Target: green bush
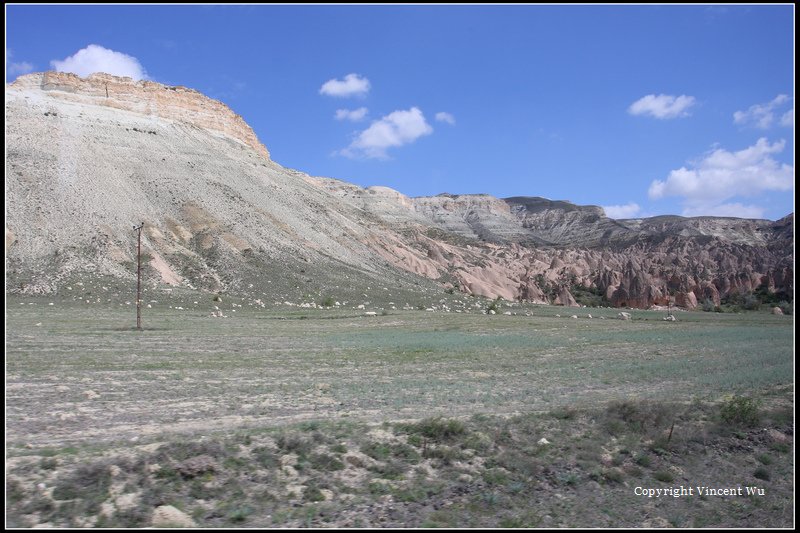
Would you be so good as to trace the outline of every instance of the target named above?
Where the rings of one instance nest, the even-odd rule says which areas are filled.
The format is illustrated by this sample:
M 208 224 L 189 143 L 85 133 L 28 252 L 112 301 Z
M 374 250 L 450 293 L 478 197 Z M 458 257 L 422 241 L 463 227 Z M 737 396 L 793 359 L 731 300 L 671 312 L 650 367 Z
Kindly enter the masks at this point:
M 763 467 L 758 467 L 755 471 L 753 475 L 758 479 L 769 481 L 771 476 L 770 475 L 769 471 Z
M 664 482 L 671 482 L 674 480 L 674 476 L 670 472 L 663 470 L 659 470 L 652 475 L 657 480 Z
M 610 468 L 602 471 L 603 480 L 607 483 L 622 483 L 624 478 L 624 474 L 621 469 L 615 468 Z
M 739 396 L 735 396 L 724 403 L 721 408 L 720 414 L 723 421 L 729 425 L 751 427 L 757 424 L 760 419 L 757 402 L 751 398 Z
M 461 421 L 453 419 L 444 419 L 440 417 L 425 418 L 416 424 L 407 424 L 399 425 L 398 429 L 411 434 L 416 434 L 436 442 L 442 442 L 452 440 L 456 437 L 461 436 L 466 434 L 466 429 L 464 425 Z
M 760 454 L 757 458 L 759 462 L 760 462 L 765 465 L 769 465 L 773 463 L 773 461 L 772 457 L 766 454 Z
M 605 299 L 605 295 L 603 291 L 596 287 L 587 288 L 582 285 L 574 284 L 570 288 L 570 292 L 573 296 L 576 302 L 580 305 L 590 307 L 601 307 L 609 305 L 609 302 Z

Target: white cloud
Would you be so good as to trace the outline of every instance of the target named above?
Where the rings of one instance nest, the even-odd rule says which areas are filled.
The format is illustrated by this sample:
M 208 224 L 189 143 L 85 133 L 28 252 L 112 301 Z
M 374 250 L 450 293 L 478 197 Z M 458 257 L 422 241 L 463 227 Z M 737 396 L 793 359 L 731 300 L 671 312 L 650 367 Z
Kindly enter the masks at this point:
M 20 62 L 12 62 L 13 52 L 11 49 L 6 49 L 6 73 L 13 76 L 26 74 L 34 70 L 34 65 L 26 61 Z
M 455 125 L 456 121 L 454 116 L 452 114 L 445 112 L 438 112 L 435 116 L 435 120 L 439 122 L 443 122 L 447 123 L 451 125 Z
M 19 75 L 26 74 L 33 71 L 34 67 L 32 63 L 26 62 L 13 62 L 9 63 L 7 68 L 8 74 L 15 75 Z
M 794 107 L 792 109 L 784 113 L 781 118 L 780 125 L 787 127 L 794 127 Z
M 135 80 L 148 79 L 147 73 L 137 58 L 123 53 L 110 50 L 98 45 L 92 44 L 63 60 L 52 60 L 51 65 L 56 71 L 73 73 L 85 78 L 96 71 L 119 76 L 131 77 Z
M 382 159 L 387 158 L 386 152 L 388 148 L 401 146 L 412 143 L 420 137 L 431 134 L 434 130 L 427 122 L 421 110 L 416 107 L 406 110 L 397 110 L 372 123 L 368 128 L 360 132 L 349 146 L 339 152 L 343 156 L 354 158 L 377 158 Z
M 752 106 L 746 111 L 736 111 L 733 116 L 735 124 L 749 125 L 761 129 L 767 129 L 772 126 L 775 118 L 774 114 L 774 110 L 790 100 L 786 94 L 779 94 L 770 102 L 763 104 L 756 104 Z M 781 122 L 783 125 L 783 118 Z
M 363 119 L 367 114 L 369 110 L 365 107 L 361 107 L 355 110 L 343 109 L 338 109 L 335 114 L 335 120 L 347 120 L 353 122 L 357 122 Z
M 607 217 L 614 219 L 621 219 L 634 218 L 640 213 L 641 209 L 637 203 L 631 202 L 624 205 L 616 205 L 602 206 L 605 212 Z
M 715 149 L 690 166 L 671 171 L 666 180 L 654 180 L 649 187 L 648 194 L 651 199 L 658 199 L 670 196 L 682 197 L 685 216 L 693 216 L 720 213 L 737 213 L 736 208 L 741 209 L 736 216 L 747 217 L 764 212 L 759 206 L 724 202 L 735 197 L 754 197 L 769 191 L 789 191 L 793 189 L 794 167 L 789 165 L 780 163 L 770 156 L 782 152 L 785 146 L 784 140 L 771 144 L 764 138 L 760 138 L 754 145 L 737 152 L 732 152 L 722 149 Z
M 687 116 L 689 115 L 688 109 L 695 104 L 695 98 L 687 95 L 676 96 L 663 94 L 657 95 L 651 94 L 641 98 L 629 106 L 628 112 L 633 115 L 648 115 L 660 119 L 668 119 Z
M 711 216 L 728 217 L 745 218 L 760 219 L 764 218 L 764 208 L 754 205 L 746 205 L 739 203 L 726 203 L 714 206 L 688 206 L 683 210 L 682 215 L 687 217 L 698 216 Z
M 360 77 L 358 74 L 352 73 L 345 76 L 343 80 L 331 79 L 324 83 L 318 93 L 338 97 L 363 96 L 366 95 L 370 89 L 370 81 L 365 77 Z

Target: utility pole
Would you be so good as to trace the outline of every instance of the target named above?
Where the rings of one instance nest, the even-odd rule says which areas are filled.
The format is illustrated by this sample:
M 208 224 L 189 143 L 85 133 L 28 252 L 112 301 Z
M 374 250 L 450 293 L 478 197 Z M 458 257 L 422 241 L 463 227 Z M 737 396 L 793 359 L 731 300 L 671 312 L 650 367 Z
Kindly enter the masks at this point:
M 136 300 L 137 316 L 137 330 L 142 330 L 141 321 L 141 235 L 144 224 L 144 221 L 138 226 L 134 226 L 133 230 L 138 232 L 137 261 L 137 296 Z

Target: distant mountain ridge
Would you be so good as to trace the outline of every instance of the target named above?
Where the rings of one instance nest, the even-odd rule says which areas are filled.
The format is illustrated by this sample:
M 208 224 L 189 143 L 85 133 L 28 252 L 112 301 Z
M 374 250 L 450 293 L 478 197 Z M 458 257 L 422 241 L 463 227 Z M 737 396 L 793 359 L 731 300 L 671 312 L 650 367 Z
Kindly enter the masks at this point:
M 523 196 L 502 199 L 482 194 L 449 194 L 413 198 L 386 187 L 361 187 L 333 178 L 314 177 L 276 164 L 245 121 L 223 104 L 190 89 L 97 74 L 84 79 L 71 74 L 47 72 L 22 76 L 6 87 L 6 289 L 11 292 L 48 293 L 62 291 L 65 284 L 84 277 L 131 280 L 133 222 L 145 221 L 148 280 L 152 287 L 176 285 L 276 299 L 302 299 L 314 294 L 360 294 L 366 286 L 393 285 L 396 292 L 433 294 L 445 287 L 492 298 L 575 305 L 574 291 L 590 291 L 616 306 L 647 307 L 673 301 L 690 309 L 707 299 L 717 304 L 728 294 L 761 290 L 793 293 L 793 213 L 778 221 L 709 217 L 688 218 L 673 216 L 617 220 L 608 218 L 601 207 Z

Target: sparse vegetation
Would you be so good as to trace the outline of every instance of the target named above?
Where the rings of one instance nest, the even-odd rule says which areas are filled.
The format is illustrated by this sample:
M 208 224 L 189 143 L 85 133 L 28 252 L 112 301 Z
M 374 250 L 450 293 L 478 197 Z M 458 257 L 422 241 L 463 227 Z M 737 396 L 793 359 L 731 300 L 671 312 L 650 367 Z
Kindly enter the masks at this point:
M 11 304 L 9 308 L 8 383 L 35 397 L 46 387 L 24 388 L 20 383 L 50 383 L 48 411 L 35 411 L 41 400 L 16 405 L 8 411 L 7 523 L 26 528 L 43 522 L 60 527 L 148 527 L 156 506 L 172 505 L 201 527 L 445 526 L 454 527 L 639 526 L 644 518 L 629 489 L 636 484 L 678 483 L 690 475 L 721 486 L 738 473 L 765 469 L 776 510 L 754 498 L 740 501 L 745 518 L 723 513 L 713 499 L 705 507 L 687 511 L 685 499 L 661 499 L 653 509 L 680 524 L 781 527 L 791 524 L 792 468 L 791 323 L 763 312 L 743 315 L 694 313 L 675 325 L 679 334 L 664 352 L 659 312 L 634 324 L 611 321 L 559 322 L 550 308 L 526 308 L 531 317 L 490 320 L 397 310 L 388 325 L 353 318 L 354 311 L 305 309 L 291 314 L 241 309 L 227 323 L 155 308 L 161 328 L 139 335 L 116 327 L 122 313 L 103 316 L 76 307 L 67 315 L 55 310 L 48 328 L 40 328 Z M 722 415 L 730 390 L 758 405 L 758 425 L 749 426 L 745 415 Z M 31 420 L 62 419 L 65 443 L 45 439 Z M 134 427 L 142 414 L 163 430 L 147 437 L 119 428 Z M 199 431 L 181 429 L 240 417 L 249 423 Z M 89 447 L 69 432 L 89 424 L 99 439 Z M 143 411 L 123 411 L 121 397 L 148 407 Z M 76 407 L 103 407 L 103 419 Z M 167 305 L 190 307 L 175 296 Z M 602 505 L 597 505 L 597 484 L 602 485 Z M 731 412 L 747 413 L 744 402 Z
M 757 424 L 760 418 L 757 401 L 752 398 L 740 396 L 734 396 L 725 402 L 722 406 L 720 411 L 720 415 L 723 422 L 731 426 L 740 426 L 751 427 Z

